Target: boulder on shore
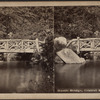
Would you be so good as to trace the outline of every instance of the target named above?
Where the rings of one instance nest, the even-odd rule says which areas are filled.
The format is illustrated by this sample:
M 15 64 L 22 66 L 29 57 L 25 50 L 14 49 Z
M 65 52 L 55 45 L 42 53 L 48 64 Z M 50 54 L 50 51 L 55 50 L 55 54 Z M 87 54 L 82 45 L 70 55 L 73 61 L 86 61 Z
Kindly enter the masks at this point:
M 57 52 L 57 55 L 66 63 L 81 63 L 85 62 L 85 59 L 84 58 L 80 58 L 76 53 L 71 50 L 71 49 L 66 48 L 64 49 L 60 50 L 62 51 Z
M 64 45 L 68 44 L 67 43 L 67 39 L 64 37 L 59 37 L 54 39 L 54 44 L 58 43 Z
M 64 37 L 56 37 L 54 40 L 54 48 L 55 52 L 59 51 L 66 47 L 67 41 L 68 40 Z

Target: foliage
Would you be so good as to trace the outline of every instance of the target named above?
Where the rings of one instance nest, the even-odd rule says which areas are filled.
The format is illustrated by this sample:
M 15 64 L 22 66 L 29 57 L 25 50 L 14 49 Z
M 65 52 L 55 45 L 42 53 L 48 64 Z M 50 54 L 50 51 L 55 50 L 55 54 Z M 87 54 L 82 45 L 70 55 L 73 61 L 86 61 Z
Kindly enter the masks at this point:
M 50 35 L 46 38 L 45 43 L 46 44 L 42 45 L 43 49 L 43 52 L 41 53 L 43 61 L 43 62 L 47 62 L 45 63 L 52 68 L 53 64 L 53 35 Z
M 79 37 L 83 38 L 90 37 L 96 37 L 96 35 L 94 34 L 97 30 L 98 31 L 100 32 L 100 7 L 98 6 L 72 6 L 68 7 L 70 6 L 64 7 L 64 6 L 62 7 L 55 7 L 54 15 L 55 23 L 55 27 L 54 25 L 55 31 L 55 35 L 63 36 L 69 39 L 75 38 L 79 36 Z M 99 33 L 97 37 L 100 36 L 100 35 Z
M 17 38 L 18 40 L 18 38 L 27 39 L 34 39 L 38 37 L 41 41 L 41 39 L 43 40 L 46 36 L 48 31 L 50 31 L 52 34 L 53 26 L 53 8 L 51 7 L 1 7 L 0 10 L 0 38 L 8 38 L 9 31 L 10 32 L 14 33 L 13 34 L 13 38 Z M 5 34 L 2 36 L 1 32 Z

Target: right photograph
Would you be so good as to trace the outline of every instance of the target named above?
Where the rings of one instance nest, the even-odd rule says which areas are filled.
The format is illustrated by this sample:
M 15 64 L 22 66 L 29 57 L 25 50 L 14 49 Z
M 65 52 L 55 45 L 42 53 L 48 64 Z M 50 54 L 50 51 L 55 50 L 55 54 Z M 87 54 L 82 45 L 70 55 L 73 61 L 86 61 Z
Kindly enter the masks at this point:
M 100 92 L 100 47 L 100 6 L 57 6 L 55 7 L 54 8 L 54 34 L 54 58 L 55 78 L 55 92 L 58 93 L 95 93 Z

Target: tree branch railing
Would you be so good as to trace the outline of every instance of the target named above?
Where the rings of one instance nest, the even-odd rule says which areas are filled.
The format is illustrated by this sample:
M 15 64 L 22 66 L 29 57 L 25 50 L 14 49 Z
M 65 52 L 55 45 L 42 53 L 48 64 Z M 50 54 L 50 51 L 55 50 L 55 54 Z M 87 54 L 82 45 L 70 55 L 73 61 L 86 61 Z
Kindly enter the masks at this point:
M 40 50 L 41 48 L 40 44 L 41 44 L 45 43 L 45 39 L 44 41 L 39 41 L 38 39 L 34 40 L 24 39 L 4 39 L 0 40 L 0 52 L 16 52 L 23 53 L 23 52 L 30 53 L 38 52 L 42 51 Z
M 76 38 L 78 39 L 74 39 L 70 40 L 66 46 L 67 46 L 67 48 L 71 45 L 76 47 L 77 51 L 78 54 L 80 51 L 100 51 L 100 38 L 83 38 L 85 39 L 78 37 Z

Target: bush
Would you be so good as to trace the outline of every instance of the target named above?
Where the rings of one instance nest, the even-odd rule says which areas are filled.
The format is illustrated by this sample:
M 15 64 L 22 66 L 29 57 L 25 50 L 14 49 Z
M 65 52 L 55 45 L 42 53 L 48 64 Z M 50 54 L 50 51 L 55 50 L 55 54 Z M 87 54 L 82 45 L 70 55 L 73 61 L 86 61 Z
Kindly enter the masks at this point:
M 42 56 L 42 61 L 46 63 L 48 66 L 53 67 L 53 43 L 54 45 L 53 40 L 53 35 L 49 35 L 46 39 L 45 42 L 46 43 L 42 45 L 43 50 L 41 54 Z

